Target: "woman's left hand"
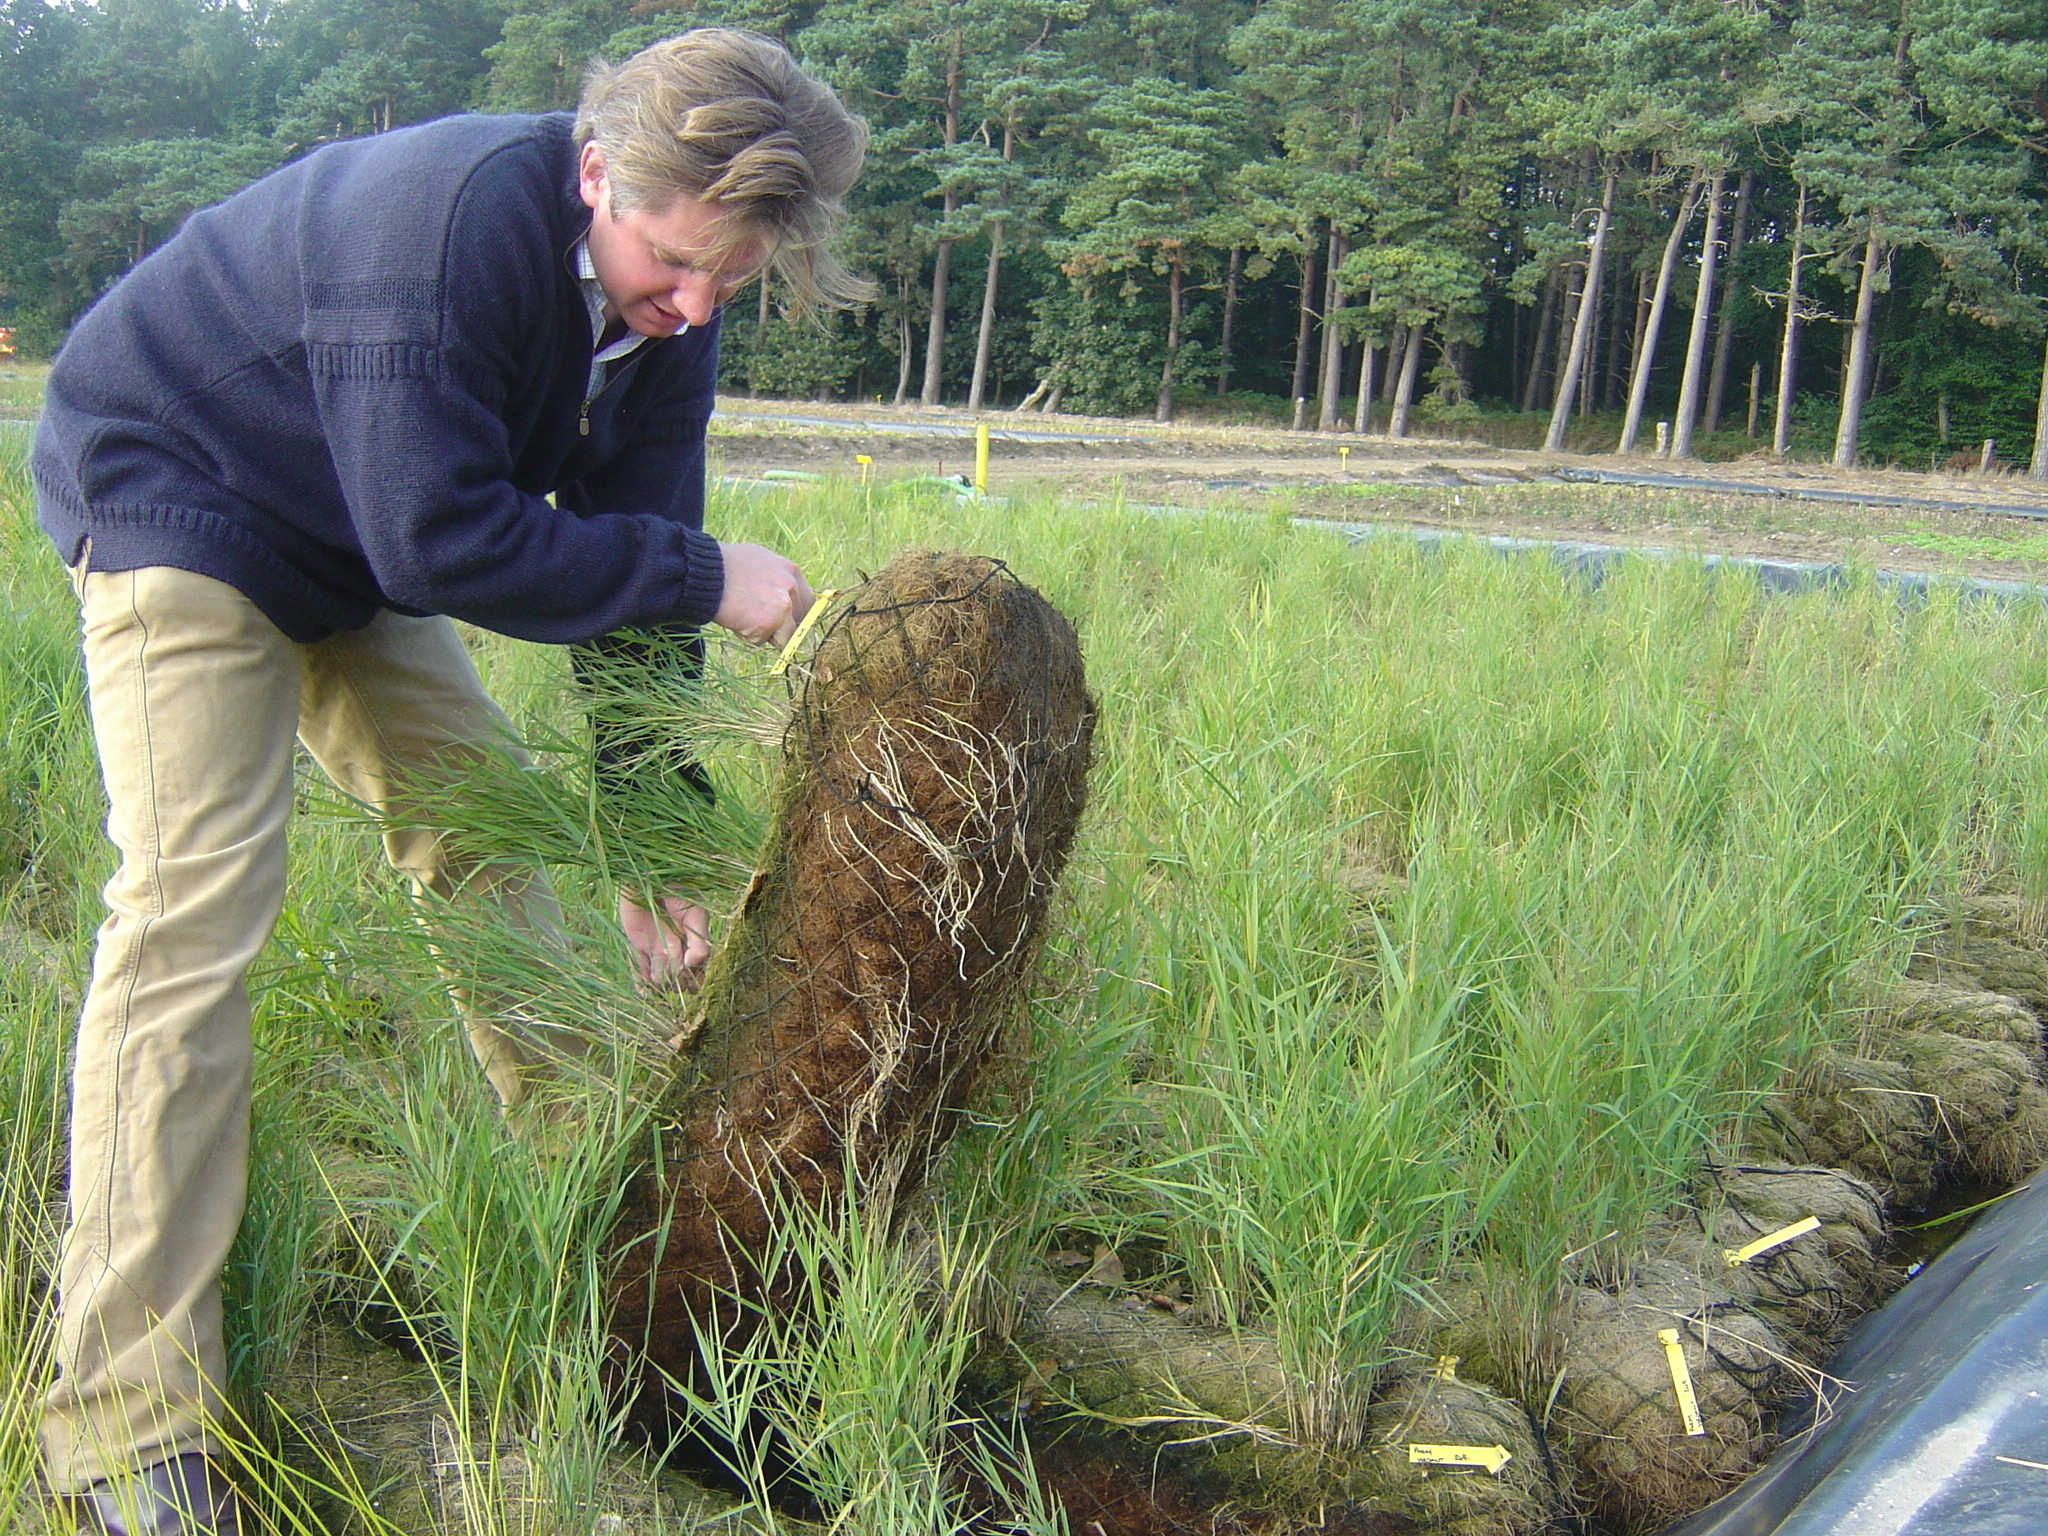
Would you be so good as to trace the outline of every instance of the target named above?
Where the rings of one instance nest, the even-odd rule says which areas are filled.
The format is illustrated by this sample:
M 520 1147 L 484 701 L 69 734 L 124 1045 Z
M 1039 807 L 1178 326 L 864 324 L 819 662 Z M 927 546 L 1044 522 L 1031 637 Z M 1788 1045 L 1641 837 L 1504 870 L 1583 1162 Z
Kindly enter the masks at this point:
M 655 908 L 644 907 L 623 894 L 618 900 L 618 921 L 636 957 L 636 969 L 642 983 L 652 987 L 675 987 L 692 993 L 700 987 L 711 950 L 708 937 L 709 914 L 705 908 L 687 897 L 660 897 Z

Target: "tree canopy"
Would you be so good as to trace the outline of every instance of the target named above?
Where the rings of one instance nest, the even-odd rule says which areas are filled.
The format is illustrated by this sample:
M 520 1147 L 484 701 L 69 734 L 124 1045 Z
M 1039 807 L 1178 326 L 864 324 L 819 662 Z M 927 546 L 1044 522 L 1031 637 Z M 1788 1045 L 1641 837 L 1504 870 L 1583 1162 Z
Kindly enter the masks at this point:
M 1628 407 L 1624 441 L 1668 421 L 1677 453 L 1781 415 L 1786 443 L 1816 453 L 1928 463 L 1992 442 L 2015 461 L 2033 452 L 2048 323 L 2048 9 L 2016 0 L 1191 0 L 702 0 L 21 0 L 0 2 L 0 318 L 29 350 L 50 350 L 94 297 L 197 209 L 318 144 L 466 110 L 539 111 L 572 106 L 585 66 L 695 24 L 739 25 L 780 37 L 872 123 L 874 154 L 852 202 L 845 256 L 879 285 L 871 308 L 818 321 L 784 317 L 772 291 L 742 296 L 726 318 L 728 389 L 1175 416 L 1199 405 L 1341 429 L 1541 411 L 1560 442 L 1570 419 Z

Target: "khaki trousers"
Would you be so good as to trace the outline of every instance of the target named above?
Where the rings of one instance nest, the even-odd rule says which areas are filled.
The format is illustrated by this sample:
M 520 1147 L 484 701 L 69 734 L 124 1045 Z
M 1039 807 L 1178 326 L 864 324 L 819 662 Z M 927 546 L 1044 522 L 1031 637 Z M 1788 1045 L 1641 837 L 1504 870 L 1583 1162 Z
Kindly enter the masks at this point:
M 381 806 L 398 771 L 505 741 L 506 719 L 489 699 L 451 623 L 382 613 L 368 628 L 303 646 L 288 639 L 239 591 L 207 577 L 160 567 L 116 573 L 77 573 L 92 717 L 111 810 L 107 829 L 119 852 L 78 1035 L 70 1128 L 70 1220 L 60 1259 L 57 1377 L 46 1404 L 43 1439 L 53 1491 L 75 1493 L 99 1478 L 196 1450 L 216 1451 L 225 1373 L 219 1278 L 243 1211 L 252 1059 L 246 970 L 270 934 L 282 904 L 296 734 L 345 793 Z M 389 860 L 434 898 L 486 895 L 532 931 L 558 936 L 558 913 L 543 875 L 500 866 L 454 867 L 431 833 L 387 835 Z M 562 1041 L 540 1042 L 471 1012 L 470 1040 L 494 1087 L 510 1106 Z

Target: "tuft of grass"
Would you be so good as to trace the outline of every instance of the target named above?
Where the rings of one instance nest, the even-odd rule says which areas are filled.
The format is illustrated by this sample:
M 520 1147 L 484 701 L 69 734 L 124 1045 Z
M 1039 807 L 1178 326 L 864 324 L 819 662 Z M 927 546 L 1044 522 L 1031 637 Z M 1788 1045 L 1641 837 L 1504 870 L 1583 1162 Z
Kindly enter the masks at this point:
M 891 1235 L 892 1212 L 847 1202 L 827 1212 L 793 1205 L 779 1210 L 774 1241 L 756 1260 L 764 1272 L 784 1277 L 786 1302 L 776 1307 L 736 1297 L 734 1336 L 704 1341 L 702 1383 L 673 1382 L 671 1387 L 727 1450 L 723 1459 L 771 1533 L 789 1528 L 783 1509 L 798 1495 L 813 1502 L 846 1536 L 953 1535 L 998 1528 L 1029 1536 L 1065 1536 L 1064 1516 L 1046 1504 L 1023 1444 L 1005 1427 L 963 1412 L 959 1385 L 976 1349 L 975 1298 L 989 1263 L 989 1250 L 967 1228 L 939 1220 L 904 1242 Z
M 1965 560 L 2036 562 L 2048 560 L 2048 533 L 2016 530 L 2009 533 L 1959 532 L 1936 525 L 1920 524 L 1890 535 L 1890 542 L 1926 549 Z

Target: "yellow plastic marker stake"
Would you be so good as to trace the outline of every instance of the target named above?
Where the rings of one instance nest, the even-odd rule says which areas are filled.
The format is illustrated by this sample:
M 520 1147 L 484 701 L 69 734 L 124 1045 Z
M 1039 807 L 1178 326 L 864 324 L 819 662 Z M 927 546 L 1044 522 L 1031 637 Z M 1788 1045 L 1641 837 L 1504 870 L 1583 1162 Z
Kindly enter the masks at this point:
M 811 606 L 785 645 L 771 670 L 771 675 L 779 676 L 785 674 L 800 646 L 823 613 L 828 603 L 838 595 L 838 589 L 828 589 L 814 594 Z
M 989 430 L 985 422 L 976 425 L 974 488 L 979 494 L 985 492 L 986 486 L 989 451 Z
M 857 463 L 860 467 L 860 479 L 863 486 L 867 484 L 872 458 L 868 455 L 858 453 L 855 457 Z
M 1820 1228 L 1821 1222 L 1814 1216 L 1807 1217 L 1761 1237 L 1742 1247 L 1723 1250 L 1724 1259 L 1730 1267 L 1739 1266 L 1781 1245 Z
M 1657 1337 L 1664 1347 L 1686 1436 L 1703 1436 L 1705 1432 L 1691 1378 L 1676 1328 L 1658 1329 Z
M 1440 1355 L 1428 1374 L 1435 1380 L 1450 1382 L 1457 1380 L 1456 1369 L 1462 1357 L 1452 1354 Z
M 1340 472 L 1348 472 L 1348 455 L 1351 450 L 1349 446 L 1340 445 L 1338 451 L 1340 458 Z
M 1477 1470 L 1482 1469 L 1497 1477 L 1513 1458 L 1512 1453 L 1500 1445 L 1482 1447 L 1454 1445 L 1410 1444 L 1408 1448 L 1409 1464 Z

